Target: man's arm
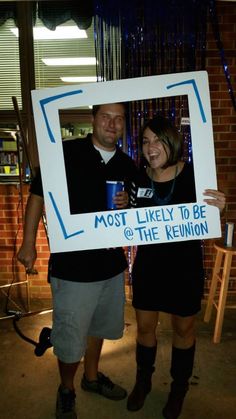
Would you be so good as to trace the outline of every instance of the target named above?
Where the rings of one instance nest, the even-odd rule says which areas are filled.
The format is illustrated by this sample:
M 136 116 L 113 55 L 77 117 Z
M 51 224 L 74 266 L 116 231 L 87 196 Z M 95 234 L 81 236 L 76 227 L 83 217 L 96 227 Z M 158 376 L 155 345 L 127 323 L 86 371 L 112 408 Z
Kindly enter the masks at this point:
M 24 228 L 23 241 L 20 249 L 17 255 L 17 259 L 25 266 L 26 270 L 30 270 L 33 268 L 37 255 L 36 247 L 35 246 L 37 233 L 39 222 L 43 212 L 44 202 L 43 198 L 41 196 L 37 195 L 31 193 L 28 199 L 26 207 L 24 223 Z

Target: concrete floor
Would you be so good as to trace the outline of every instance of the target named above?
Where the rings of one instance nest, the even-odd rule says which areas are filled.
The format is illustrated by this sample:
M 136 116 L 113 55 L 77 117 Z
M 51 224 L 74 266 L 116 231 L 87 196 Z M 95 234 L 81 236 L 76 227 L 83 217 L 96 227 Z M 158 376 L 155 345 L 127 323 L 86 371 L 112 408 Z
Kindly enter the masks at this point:
M 0 419 L 54 419 L 55 400 L 58 383 L 57 363 L 50 347 L 41 358 L 34 355 L 34 346 L 20 338 L 16 333 L 11 319 L 0 320 L 0 340 L 1 344 L 0 361 Z M 212 341 L 215 313 L 208 325 L 203 322 L 204 307 L 198 317 L 198 336 L 196 358 L 194 371 L 189 392 L 186 399 L 181 419 L 236 419 L 236 310 L 226 309 L 221 343 L 214 345 Z M 168 315 L 161 314 L 159 329 L 159 343 L 156 370 L 153 377 L 153 389 L 146 401 L 144 408 L 138 412 L 127 412 L 126 407 L 126 400 L 114 402 L 97 395 L 84 392 L 80 389 L 80 381 L 83 369 L 81 365 L 76 377 L 78 419 L 162 419 L 161 411 L 166 401 L 170 382 L 169 370 L 171 343 L 171 330 Z M 130 392 L 134 383 L 135 371 L 135 361 L 134 357 L 136 328 L 134 313 L 131 304 L 127 301 L 126 308 L 126 326 L 123 339 L 117 341 L 105 342 L 99 369 L 111 377 L 114 381 L 122 385 Z M 21 318 L 17 324 L 25 335 L 36 341 L 43 327 L 51 325 L 51 313 L 40 315 L 35 315 Z M 45 308 L 42 303 L 35 305 L 36 310 Z

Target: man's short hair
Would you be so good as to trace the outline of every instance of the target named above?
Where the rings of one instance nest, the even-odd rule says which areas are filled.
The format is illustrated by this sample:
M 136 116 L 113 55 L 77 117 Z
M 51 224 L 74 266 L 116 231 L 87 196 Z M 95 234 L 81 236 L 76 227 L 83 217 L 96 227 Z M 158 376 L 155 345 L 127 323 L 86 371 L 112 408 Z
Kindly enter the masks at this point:
M 92 113 L 93 117 L 95 117 L 101 106 L 105 105 L 107 104 L 100 104 L 98 105 L 93 105 L 92 109 Z M 113 103 L 115 104 L 119 104 L 123 106 L 124 107 L 125 115 L 126 113 L 126 103 L 122 102 L 117 102 L 119 103 Z

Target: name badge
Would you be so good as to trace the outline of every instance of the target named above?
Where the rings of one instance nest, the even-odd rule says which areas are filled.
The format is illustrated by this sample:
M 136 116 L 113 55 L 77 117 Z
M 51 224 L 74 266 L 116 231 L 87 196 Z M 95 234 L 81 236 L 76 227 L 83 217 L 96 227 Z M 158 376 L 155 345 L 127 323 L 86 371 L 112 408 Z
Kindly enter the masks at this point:
M 137 197 L 140 198 L 152 198 L 153 196 L 153 190 L 150 188 L 138 188 Z

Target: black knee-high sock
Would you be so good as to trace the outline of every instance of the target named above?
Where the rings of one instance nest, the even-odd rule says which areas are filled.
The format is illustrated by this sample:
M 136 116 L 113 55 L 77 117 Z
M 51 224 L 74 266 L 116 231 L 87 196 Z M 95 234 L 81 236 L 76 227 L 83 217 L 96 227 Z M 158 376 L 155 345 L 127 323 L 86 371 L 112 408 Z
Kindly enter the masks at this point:
M 183 384 L 187 383 L 192 374 L 194 362 L 195 350 L 195 342 L 190 348 L 186 349 L 180 349 L 173 346 L 172 348 L 172 352 L 171 367 L 170 372 L 174 382 L 181 384 L 182 382 Z
M 156 356 L 157 346 L 149 347 L 142 345 L 137 342 L 136 351 L 136 358 L 137 366 L 139 369 L 152 370 L 155 363 Z

